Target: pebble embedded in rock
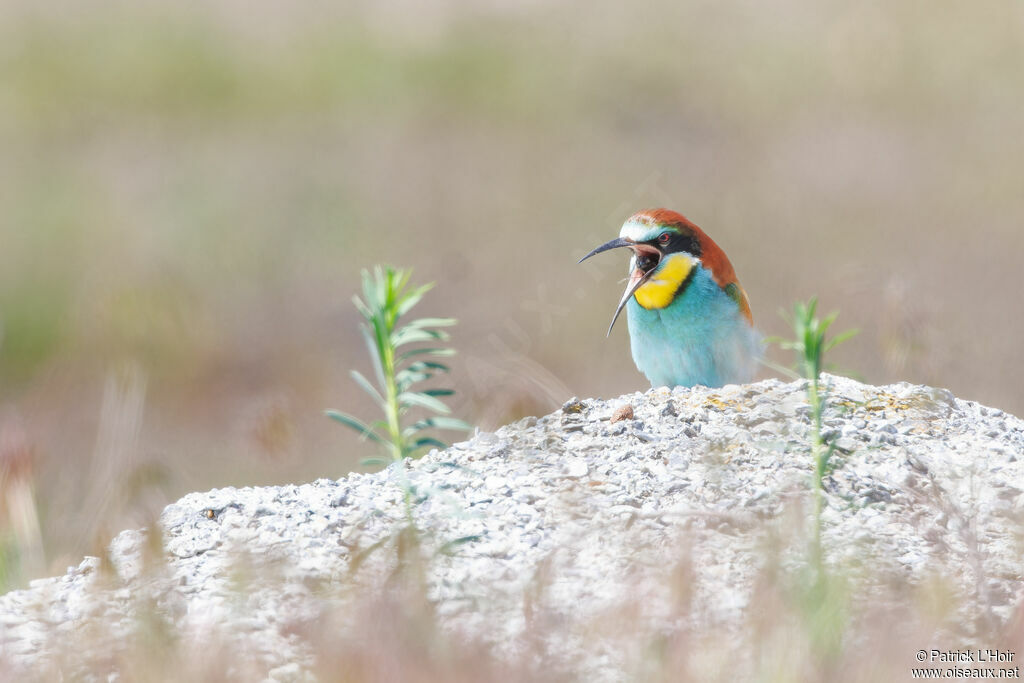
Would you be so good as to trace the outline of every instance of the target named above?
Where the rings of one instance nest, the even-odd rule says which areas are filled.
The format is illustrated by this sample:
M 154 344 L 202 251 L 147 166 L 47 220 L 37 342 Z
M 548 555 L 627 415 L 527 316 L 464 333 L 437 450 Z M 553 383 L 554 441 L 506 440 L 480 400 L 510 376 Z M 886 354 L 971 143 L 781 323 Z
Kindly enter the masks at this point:
M 610 423 L 614 424 L 621 421 L 631 419 L 634 417 L 633 405 L 627 404 L 622 406 L 615 411 L 610 419 Z

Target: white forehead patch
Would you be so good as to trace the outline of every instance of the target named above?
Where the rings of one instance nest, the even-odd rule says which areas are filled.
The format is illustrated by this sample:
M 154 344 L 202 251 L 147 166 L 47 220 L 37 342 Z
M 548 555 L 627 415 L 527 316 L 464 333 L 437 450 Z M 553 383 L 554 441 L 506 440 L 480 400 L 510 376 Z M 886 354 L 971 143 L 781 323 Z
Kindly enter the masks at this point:
M 642 242 L 654 239 L 663 230 L 660 227 L 651 225 L 649 221 L 641 219 L 631 218 L 624 223 L 620 232 L 620 238 L 630 239 L 636 242 Z

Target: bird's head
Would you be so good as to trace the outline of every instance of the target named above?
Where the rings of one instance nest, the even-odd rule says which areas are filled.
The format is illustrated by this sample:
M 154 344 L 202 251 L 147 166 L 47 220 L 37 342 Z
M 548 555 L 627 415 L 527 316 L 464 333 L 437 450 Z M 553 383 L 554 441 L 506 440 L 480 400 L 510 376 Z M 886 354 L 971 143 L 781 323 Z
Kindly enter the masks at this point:
M 669 305 L 684 292 L 698 268 L 706 268 L 720 287 L 736 300 L 742 313 L 751 321 L 751 316 L 745 293 L 739 285 L 732 266 L 723 251 L 702 230 L 679 213 L 665 209 L 651 209 L 636 213 L 623 224 L 619 237 L 596 248 L 582 258 L 580 262 L 602 252 L 618 248 L 629 248 L 634 253 L 630 261 L 628 284 L 616 310 L 608 330 L 609 335 L 619 315 L 631 297 L 635 296 L 638 304 L 648 309 L 660 309 Z

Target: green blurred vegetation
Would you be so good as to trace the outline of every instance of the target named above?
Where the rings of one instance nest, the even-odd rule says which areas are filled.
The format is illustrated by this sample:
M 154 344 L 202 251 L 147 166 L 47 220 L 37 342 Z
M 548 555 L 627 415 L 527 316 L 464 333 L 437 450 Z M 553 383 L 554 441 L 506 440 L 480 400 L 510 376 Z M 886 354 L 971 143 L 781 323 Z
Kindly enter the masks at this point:
M 1020 3 L 810 2 L 654 2 L 636 7 L 584 4 L 347 3 L 331 5 L 124 3 L 13 2 L 0 9 L 0 409 L 21 414 L 38 456 L 35 472 L 49 558 L 58 567 L 106 532 L 147 521 L 163 503 L 190 489 L 342 475 L 368 452 L 321 418 L 325 407 L 361 405 L 345 373 L 367 367 L 348 297 L 366 264 L 399 261 L 439 284 L 424 314 L 458 317 L 455 411 L 485 428 L 557 407 L 569 395 L 613 395 L 645 387 L 631 362 L 625 330 L 605 341 L 602 327 L 618 296 L 619 265 L 583 272 L 572 264 L 587 248 L 616 234 L 623 219 L 637 209 L 661 205 L 680 210 L 708 231 L 731 257 L 764 333 L 782 332 L 771 312 L 815 292 L 864 333 L 837 351 L 837 361 L 876 383 L 905 380 L 948 386 L 958 395 L 1024 414 L 1024 365 L 1015 362 L 1024 325 L 1014 312 L 1018 255 L 1024 246 L 1023 11 Z M 161 463 L 170 474 L 149 503 L 123 509 L 87 530 L 68 522 L 85 493 L 102 485 L 101 395 L 107 378 L 125 363 L 137 364 L 146 380 L 139 437 L 129 439 L 133 468 Z
M 412 271 L 377 265 L 372 271 L 362 270 L 362 298 L 355 294 L 353 302 L 363 319 L 360 330 L 371 358 L 376 385 L 357 370 L 351 370 L 351 377 L 383 414 L 383 418 L 367 423 L 343 412 L 329 409 L 326 416 L 348 427 L 383 451 L 383 456 L 363 460 L 364 464 L 387 465 L 424 454 L 430 448 L 445 449 L 447 444 L 428 434 L 432 430 L 472 431 L 471 425 L 450 416 L 451 412 L 443 399 L 456 393 L 452 389 L 435 387 L 412 391 L 413 387 L 451 370 L 436 358 L 454 356 L 456 351 L 446 345 L 451 336 L 444 328 L 455 326 L 457 320 L 450 318 L 420 318 L 403 320 L 435 284 L 429 283 L 409 288 Z M 426 413 L 427 417 L 412 421 L 407 417 L 410 412 Z M 407 513 L 411 494 L 411 489 L 407 485 L 405 495 Z

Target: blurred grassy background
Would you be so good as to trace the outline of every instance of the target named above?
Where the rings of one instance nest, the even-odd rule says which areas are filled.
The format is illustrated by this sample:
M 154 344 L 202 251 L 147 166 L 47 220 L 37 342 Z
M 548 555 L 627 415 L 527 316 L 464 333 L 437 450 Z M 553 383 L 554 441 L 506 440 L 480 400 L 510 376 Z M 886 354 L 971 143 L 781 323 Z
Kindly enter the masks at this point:
M 610 396 L 647 386 L 630 359 L 624 324 L 607 341 L 603 333 L 621 291 L 625 257 L 576 266 L 579 255 L 615 235 L 628 214 L 654 205 L 678 209 L 707 230 L 731 256 L 765 334 L 785 333 L 777 309 L 817 293 L 824 311 L 841 309 L 840 326 L 864 330 L 833 359 L 869 382 L 914 381 L 949 387 L 957 394 L 1024 415 L 1020 257 L 1024 243 L 1024 4 L 888 1 L 672 2 L 600 7 L 579 1 L 278 3 L 9 0 L 0 9 L 0 425 L 7 460 L 31 465 L 47 560 L 32 571 L 58 570 L 121 528 L 148 522 L 162 505 L 189 490 L 341 476 L 369 450 L 322 414 L 326 407 L 371 414 L 346 372 L 368 366 L 351 302 L 361 268 L 381 261 L 415 268 L 417 282 L 439 282 L 418 312 L 458 317 L 455 412 L 484 428 L 553 409 L 572 394 Z

